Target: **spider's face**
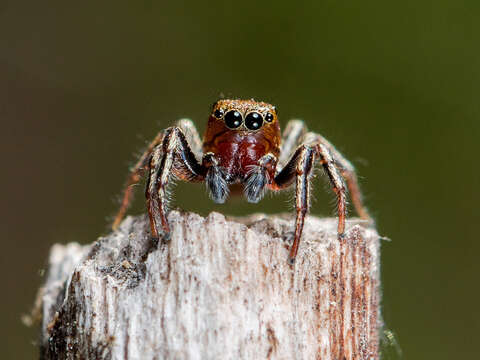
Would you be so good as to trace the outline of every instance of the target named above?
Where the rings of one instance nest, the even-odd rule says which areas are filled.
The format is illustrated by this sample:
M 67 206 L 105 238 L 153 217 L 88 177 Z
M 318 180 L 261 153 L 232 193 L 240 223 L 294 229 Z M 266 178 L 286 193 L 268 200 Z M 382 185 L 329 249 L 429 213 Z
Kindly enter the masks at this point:
M 279 152 L 281 139 L 280 128 L 275 107 L 267 103 L 250 100 L 225 100 L 218 100 L 212 108 L 204 138 L 203 147 L 204 152 L 211 152 L 217 155 L 221 160 L 221 166 L 235 172 L 239 176 L 248 170 L 249 166 L 255 164 L 265 154 L 270 153 L 274 156 L 278 156 Z
M 213 106 L 210 118 L 216 122 L 217 127 L 219 122 L 223 123 L 225 127 L 231 130 L 253 132 L 259 131 L 263 128 L 274 127 L 278 127 L 278 121 L 276 109 L 273 105 L 262 102 L 257 102 L 253 100 L 226 100 L 218 100 Z

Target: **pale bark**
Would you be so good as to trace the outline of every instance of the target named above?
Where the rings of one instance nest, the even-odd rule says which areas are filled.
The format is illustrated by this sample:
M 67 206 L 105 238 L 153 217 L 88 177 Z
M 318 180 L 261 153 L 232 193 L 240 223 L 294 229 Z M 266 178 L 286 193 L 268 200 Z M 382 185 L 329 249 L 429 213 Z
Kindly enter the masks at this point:
M 215 212 L 205 218 L 193 214 L 173 211 L 169 217 L 172 229 L 171 240 L 157 244 L 151 244 L 146 217 L 128 217 L 118 231 L 100 239 L 91 246 L 55 245 L 51 250 L 49 272 L 43 293 L 42 357 L 46 359 L 62 358 L 102 359 L 377 359 L 381 324 L 379 312 L 379 238 L 375 230 L 364 227 L 355 220 L 348 221 L 346 237 L 340 240 L 336 236 L 336 219 L 308 218 L 296 263 L 293 267 L 286 263 L 293 222 L 291 218 L 259 215 L 244 219 L 228 219 Z

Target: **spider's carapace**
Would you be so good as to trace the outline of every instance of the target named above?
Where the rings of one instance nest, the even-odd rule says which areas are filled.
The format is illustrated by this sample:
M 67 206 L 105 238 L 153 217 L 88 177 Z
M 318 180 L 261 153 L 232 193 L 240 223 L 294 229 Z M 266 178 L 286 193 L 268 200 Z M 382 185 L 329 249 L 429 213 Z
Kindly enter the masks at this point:
M 138 182 L 144 173 L 148 172 L 146 195 L 152 237 L 157 238 L 162 234 L 167 237 L 170 231 L 167 219 L 167 205 L 166 188 L 172 175 L 181 180 L 192 182 L 204 182 L 211 197 L 216 203 L 223 203 L 228 196 L 230 186 L 234 184 L 243 184 L 245 196 L 249 202 L 259 202 L 267 190 L 278 191 L 289 187 L 295 182 L 295 201 L 296 217 L 294 239 L 289 256 L 289 262 L 293 264 L 296 256 L 303 229 L 305 217 L 310 205 L 310 180 L 315 164 L 319 163 L 327 174 L 337 198 L 338 224 L 338 235 L 343 236 L 345 229 L 346 207 L 346 194 L 348 186 L 354 206 L 362 219 L 370 220 L 369 214 L 363 205 L 354 168 L 328 141 L 319 134 L 308 132 L 303 122 L 299 120 L 291 120 L 287 125 L 282 135 L 280 129 L 276 108 L 267 103 L 250 100 L 219 100 L 213 105 L 203 142 L 202 142 L 192 121 L 185 119 L 178 121 L 176 126 L 171 127 L 159 133 L 149 146 L 133 169 L 128 180 L 121 206 L 113 224 L 114 229 L 120 224 L 130 203 L 132 195 L 132 185 Z

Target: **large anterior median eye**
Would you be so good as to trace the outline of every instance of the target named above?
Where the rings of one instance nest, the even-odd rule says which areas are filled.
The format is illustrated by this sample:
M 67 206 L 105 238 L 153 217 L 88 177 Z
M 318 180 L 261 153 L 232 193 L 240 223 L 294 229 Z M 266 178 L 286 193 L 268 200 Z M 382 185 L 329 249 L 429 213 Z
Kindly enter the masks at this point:
M 235 110 L 230 110 L 232 111 L 227 112 L 225 116 L 224 117 L 226 126 L 233 129 L 238 128 L 242 123 L 243 119 L 241 113 Z
M 261 127 L 263 123 L 263 119 L 261 115 L 259 113 L 255 112 L 250 112 L 246 117 L 245 121 L 245 125 L 248 129 L 252 130 L 256 130 L 260 128 Z

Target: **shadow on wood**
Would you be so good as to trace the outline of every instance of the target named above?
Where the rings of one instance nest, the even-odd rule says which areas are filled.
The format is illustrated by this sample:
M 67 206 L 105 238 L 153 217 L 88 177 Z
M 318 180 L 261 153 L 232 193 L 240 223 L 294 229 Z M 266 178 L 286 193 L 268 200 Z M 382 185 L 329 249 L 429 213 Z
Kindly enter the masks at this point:
M 215 212 L 204 218 L 195 214 L 172 211 L 169 217 L 172 228 L 171 241 L 154 244 L 149 239 L 148 222 L 143 216 L 126 218 L 118 231 L 100 239 L 91 246 L 56 245 L 51 249 L 49 274 L 43 292 L 41 358 L 126 359 L 377 359 L 381 324 L 379 312 L 379 238 L 375 230 L 362 227 L 359 221 L 349 220 L 345 239 L 337 240 L 335 219 L 308 218 L 295 267 L 286 264 L 293 223 L 290 218 L 259 215 L 241 219 L 228 219 Z

